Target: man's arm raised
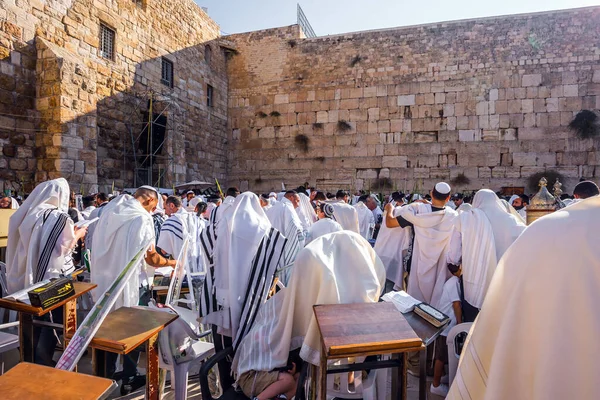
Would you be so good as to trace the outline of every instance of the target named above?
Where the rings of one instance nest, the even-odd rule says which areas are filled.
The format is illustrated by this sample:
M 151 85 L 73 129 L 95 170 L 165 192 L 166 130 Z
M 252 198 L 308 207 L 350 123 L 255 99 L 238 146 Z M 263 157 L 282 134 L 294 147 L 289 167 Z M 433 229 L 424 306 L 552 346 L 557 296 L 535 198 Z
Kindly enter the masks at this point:
M 157 268 L 166 266 L 175 267 L 177 260 L 169 260 L 161 256 L 156 250 L 154 246 L 150 246 L 152 247 L 146 252 L 145 259 L 146 263 L 152 267 Z

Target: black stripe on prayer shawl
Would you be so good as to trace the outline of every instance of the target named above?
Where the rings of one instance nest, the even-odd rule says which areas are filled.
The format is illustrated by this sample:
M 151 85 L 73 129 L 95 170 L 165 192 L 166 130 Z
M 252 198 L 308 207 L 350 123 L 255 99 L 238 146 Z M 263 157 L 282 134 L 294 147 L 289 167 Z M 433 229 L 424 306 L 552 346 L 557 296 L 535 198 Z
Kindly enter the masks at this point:
M 162 224 L 162 228 L 169 227 L 183 234 L 183 226 L 181 223 L 177 224 L 172 223 L 175 222 L 170 219 L 167 220 L 167 221 Z
M 179 226 L 183 227 L 183 224 L 176 218 L 168 218 L 165 222 L 165 224 L 173 223 L 177 223 Z
M 299 237 L 301 234 L 295 224 L 291 220 L 286 231 L 285 236 L 288 241 L 284 254 L 283 263 L 281 267 L 285 267 L 293 263 L 300 248 Z
M 164 232 L 169 232 L 176 236 L 177 237 L 181 240 L 183 240 L 183 238 L 181 232 L 179 232 L 179 233 L 169 228 L 172 228 L 170 227 L 165 227 L 164 224 L 161 230 L 161 234 Z
M 39 258 L 36 272 L 35 283 L 42 281 L 45 275 L 54 249 L 58 240 L 66 225 L 68 215 L 59 211 L 58 219 L 53 228 Z M 43 223 L 45 223 L 50 214 L 54 210 L 50 210 L 50 213 L 44 215 Z
M 214 274 L 214 260 L 213 255 L 217 237 L 216 232 L 216 216 L 218 207 L 215 207 L 211 212 L 209 222 L 205 229 L 201 232 L 200 241 L 203 251 L 208 263 L 207 275 L 205 279 L 202 291 L 200 307 L 200 316 L 204 317 L 210 314 L 210 313 L 218 311 L 218 305 L 216 299 L 216 295 L 214 291 L 214 283 L 215 279 Z
M 248 334 L 254 323 L 260 307 L 266 301 L 276 270 L 279 261 L 282 256 L 287 240 L 276 230 L 272 228 L 263 238 L 253 261 L 252 269 L 243 303 L 244 306 L 241 315 L 239 327 L 233 343 L 235 349 L 244 337 Z

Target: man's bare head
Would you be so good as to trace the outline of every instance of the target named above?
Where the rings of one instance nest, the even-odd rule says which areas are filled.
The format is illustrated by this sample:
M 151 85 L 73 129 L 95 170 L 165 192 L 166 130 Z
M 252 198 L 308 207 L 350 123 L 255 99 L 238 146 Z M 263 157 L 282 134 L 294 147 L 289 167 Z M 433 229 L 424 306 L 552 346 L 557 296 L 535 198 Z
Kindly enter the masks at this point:
M 284 197 L 290 201 L 293 204 L 294 208 L 298 208 L 300 205 L 300 198 L 297 192 L 293 190 L 290 190 L 285 193 Z
M 148 187 L 141 187 L 137 189 L 133 196 L 135 198 L 139 201 L 143 208 L 150 213 L 155 209 L 158 204 L 158 194 L 155 190 Z

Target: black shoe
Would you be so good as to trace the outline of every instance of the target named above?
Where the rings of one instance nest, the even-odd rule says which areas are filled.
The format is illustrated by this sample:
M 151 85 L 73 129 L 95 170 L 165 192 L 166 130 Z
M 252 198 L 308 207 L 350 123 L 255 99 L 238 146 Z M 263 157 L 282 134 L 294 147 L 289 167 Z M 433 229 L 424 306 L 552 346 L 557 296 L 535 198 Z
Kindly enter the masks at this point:
M 146 382 L 146 375 L 136 375 L 135 377 L 131 378 L 126 382 L 123 382 L 121 389 L 121 395 L 124 396 L 136 391 L 141 388 L 145 386 Z

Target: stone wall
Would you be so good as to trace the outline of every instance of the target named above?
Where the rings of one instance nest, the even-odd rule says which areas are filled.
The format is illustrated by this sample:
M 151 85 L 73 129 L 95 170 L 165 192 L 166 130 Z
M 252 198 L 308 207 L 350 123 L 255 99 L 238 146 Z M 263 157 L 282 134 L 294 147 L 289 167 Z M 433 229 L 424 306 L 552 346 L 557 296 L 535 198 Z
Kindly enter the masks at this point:
M 227 107 L 226 43 L 220 40 L 219 27 L 191 0 L 145 0 L 141 2 L 130 0 L 0 0 L 0 119 L 0 150 L 4 156 L 0 160 L 0 186 L 30 191 L 35 182 L 57 176 L 67 177 L 73 187 L 87 191 L 98 185 L 100 190 L 106 190 L 114 181 L 116 188 L 134 185 L 134 146 L 140 162 L 139 145 L 133 146 L 131 138 L 139 138 L 147 121 L 143 113 L 148 111 L 150 96 L 153 100 L 153 111 L 167 116 L 167 139 L 161 155 L 155 159 L 153 178 L 155 185 L 159 174 L 164 176 L 159 183 L 166 187 L 192 179 L 226 178 Z M 98 53 L 100 22 L 116 31 L 114 60 L 103 59 Z M 162 56 L 174 63 L 174 84 L 172 88 L 161 83 Z M 208 108 L 206 98 L 207 84 L 214 86 L 215 104 Z M 205 46 L 210 46 L 212 56 L 209 64 L 205 59 Z
M 596 178 L 596 166 L 600 164 L 599 139 L 580 140 L 566 126 L 581 109 L 596 109 L 600 104 L 600 7 L 583 9 L 453 22 L 308 39 L 303 39 L 297 26 L 227 36 L 240 52 L 229 64 L 229 114 L 232 148 L 229 160 L 229 181 L 254 190 L 278 189 L 282 181 L 293 187 L 306 181 L 325 189 L 376 189 L 382 185 L 403 190 L 428 189 L 438 180 L 470 182 L 456 185 L 458 190 L 477 189 L 482 187 L 525 186 L 528 176 L 552 168 L 567 177 L 566 188 L 571 190 L 579 177 Z

